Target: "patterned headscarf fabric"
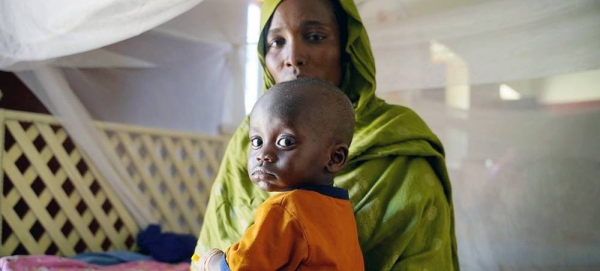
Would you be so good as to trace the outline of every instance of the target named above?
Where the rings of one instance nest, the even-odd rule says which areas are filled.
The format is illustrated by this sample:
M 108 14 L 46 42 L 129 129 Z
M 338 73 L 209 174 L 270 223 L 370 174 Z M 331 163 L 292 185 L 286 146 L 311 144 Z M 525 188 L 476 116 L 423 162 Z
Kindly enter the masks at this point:
M 354 208 L 361 247 L 364 255 L 366 270 L 459 270 L 458 262 L 450 181 L 446 169 L 442 144 L 417 114 L 405 107 L 388 104 L 375 96 L 375 64 L 367 34 L 353 0 L 339 0 L 340 4 L 347 15 L 347 40 L 344 49 L 349 58 L 343 66 L 344 76 L 340 88 L 352 99 L 355 109 L 355 131 L 346 167 L 335 178 L 335 185 L 347 189 Z M 196 251 L 198 255 L 216 246 L 223 250 L 240 239 L 247 227 L 252 223 L 254 210 L 269 196 L 250 181 L 246 167 L 249 147 L 249 122 L 247 117 L 233 136 L 229 144 L 213 187 Z M 261 30 L 258 51 L 264 70 L 265 90 L 274 85 L 275 81 L 265 66 L 265 50 L 264 39 L 267 32 L 266 26 L 281 0 L 265 0 L 262 7 Z

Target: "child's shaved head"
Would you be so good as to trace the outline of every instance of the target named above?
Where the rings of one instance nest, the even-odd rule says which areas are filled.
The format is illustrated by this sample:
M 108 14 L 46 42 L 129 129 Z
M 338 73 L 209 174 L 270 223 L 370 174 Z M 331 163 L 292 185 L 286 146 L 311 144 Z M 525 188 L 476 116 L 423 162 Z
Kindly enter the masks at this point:
M 264 95 L 257 102 L 253 110 L 253 112 L 259 108 L 265 109 L 272 115 L 294 122 L 302 121 L 311 129 L 322 136 L 327 136 L 332 144 L 344 143 L 349 146 L 352 140 L 354 125 L 354 109 L 349 99 L 339 88 L 328 82 L 320 79 L 312 78 L 300 78 L 295 80 L 279 83 L 275 85 Z

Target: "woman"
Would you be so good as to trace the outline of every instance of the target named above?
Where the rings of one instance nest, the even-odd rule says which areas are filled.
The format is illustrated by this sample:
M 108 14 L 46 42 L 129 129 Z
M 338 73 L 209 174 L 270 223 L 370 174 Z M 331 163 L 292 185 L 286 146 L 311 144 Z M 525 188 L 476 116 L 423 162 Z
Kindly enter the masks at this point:
M 349 190 L 356 218 L 360 242 L 367 270 L 459 270 L 458 265 L 450 184 L 447 173 L 441 143 L 422 120 L 412 111 L 404 107 L 389 105 L 375 96 L 375 66 L 367 35 L 355 6 L 352 0 L 331 1 L 327 0 L 268 0 L 263 3 L 261 23 L 262 30 L 258 48 L 264 71 L 265 87 L 304 76 L 321 78 L 338 85 L 352 101 L 355 108 L 355 132 L 347 166 L 335 179 L 335 185 Z M 249 181 L 245 166 L 248 153 L 248 119 L 246 119 L 231 139 L 213 188 L 196 252 L 200 255 L 214 247 L 224 249 L 238 240 L 252 222 L 253 210 L 269 196 Z

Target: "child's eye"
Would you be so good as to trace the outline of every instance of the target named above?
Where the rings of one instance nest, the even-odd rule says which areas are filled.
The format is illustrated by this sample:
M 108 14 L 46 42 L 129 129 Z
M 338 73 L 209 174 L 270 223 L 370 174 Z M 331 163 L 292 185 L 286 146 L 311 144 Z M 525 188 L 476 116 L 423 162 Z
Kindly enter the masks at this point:
M 278 145 L 282 147 L 289 147 L 295 144 L 295 142 L 294 140 L 290 138 L 285 137 L 283 138 L 278 139 L 277 144 Z
M 256 147 L 255 148 L 262 146 L 263 142 L 261 138 L 257 137 L 251 139 L 251 143 L 252 147 Z

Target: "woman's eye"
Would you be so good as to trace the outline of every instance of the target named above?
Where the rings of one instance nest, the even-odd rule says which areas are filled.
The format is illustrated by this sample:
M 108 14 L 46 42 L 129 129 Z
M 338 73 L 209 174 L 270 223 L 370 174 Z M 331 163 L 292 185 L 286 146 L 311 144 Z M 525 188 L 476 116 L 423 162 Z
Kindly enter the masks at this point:
M 280 138 L 279 140 L 278 138 L 277 145 L 278 145 L 282 147 L 289 147 L 295 144 L 295 141 L 293 139 L 289 138 Z
M 307 35 L 307 40 L 312 41 L 319 41 L 325 39 L 325 35 L 319 34 L 311 34 Z
M 251 142 L 252 147 L 258 147 L 262 146 L 263 142 L 261 138 L 253 138 L 252 137 Z
M 269 47 L 280 47 L 284 44 L 284 40 L 282 39 L 276 39 L 272 40 L 269 44 Z

